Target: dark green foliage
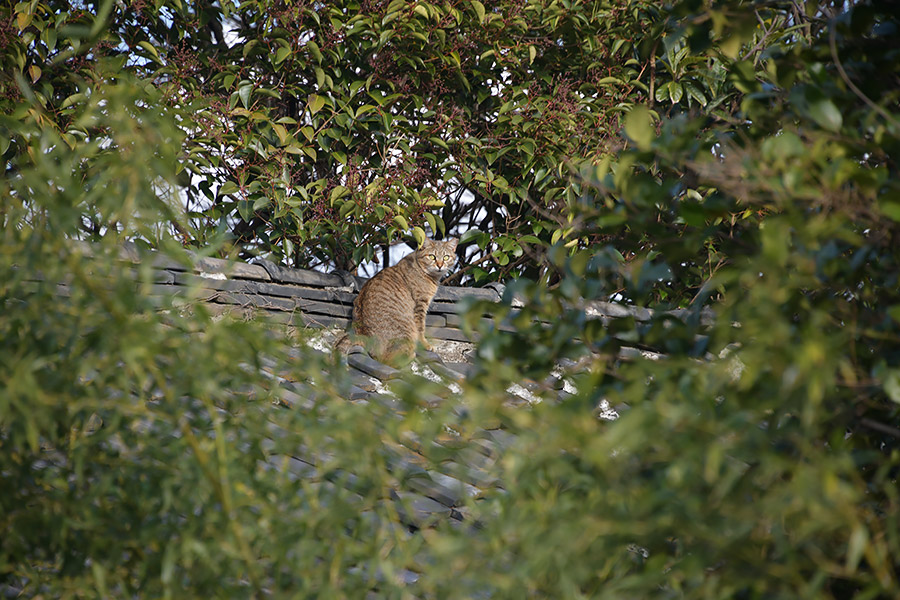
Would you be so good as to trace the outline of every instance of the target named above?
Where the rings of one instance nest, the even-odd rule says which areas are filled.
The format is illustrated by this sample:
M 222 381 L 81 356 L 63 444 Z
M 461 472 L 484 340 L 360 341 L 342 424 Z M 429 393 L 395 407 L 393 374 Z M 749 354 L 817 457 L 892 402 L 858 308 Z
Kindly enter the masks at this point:
M 667 94 L 678 107 L 694 110 L 728 94 L 722 62 L 666 45 L 676 25 L 652 2 L 480 2 L 334 1 L 318 3 L 262 0 L 242 3 L 184 2 L 88 3 L 50 0 L 20 3 L 4 10 L 2 99 L 3 112 L 16 113 L 35 102 L 70 144 L 104 125 L 74 122 L 71 113 L 97 90 L 126 71 L 159 90 L 158 105 L 177 117 L 185 138 L 177 151 L 178 189 L 188 202 L 188 218 L 175 227 L 184 243 L 203 248 L 224 231 L 245 258 L 260 253 L 294 266 L 325 264 L 350 269 L 374 257 L 378 246 L 407 237 L 479 228 L 488 235 L 468 252 L 465 272 L 479 281 L 526 274 L 537 279 L 547 267 L 534 252 L 552 241 L 555 226 L 546 216 L 562 214 L 581 186 L 571 178 L 570 165 L 585 160 L 596 163 L 619 147 L 620 116 L 634 105 Z
M 744 95 L 740 105 L 741 122 L 713 124 L 681 114 L 653 128 L 650 111 L 631 111 L 623 128 L 636 147 L 584 176 L 596 186 L 577 204 L 569 258 L 548 254 L 565 274 L 557 290 L 528 301 L 526 311 L 550 324 L 508 346 L 502 371 L 490 362 L 498 353 L 480 354 L 487 361 L 483 386 L 494 390 L 496 372 L 520 373 L 574 351 L 554 344 L 557 335 L 585 319 L 580 302 L 615 292 L 639 304 L 697 307 L 682 325 L 659 313 L 647 324 L 596 331 L 585 327 L 582 339 L 603 356 L 627 334 L 628 345 L 661 349 L 668 357 L 617 364 L 595 359 L 575 383 L 593 399 L 631 405 L 618 421 L 600 431 L 595 421 L 582 438 L 577 415 L 569 426 L 557 408 L 544 407 L 531 419 L 509 419 L 525 444 L 513 476 L 531 501 L 560 507 L 553 523 L 604 537 L 596 549 L 560 543 L 546 559 L 547 569 L 530 580 L 543 595 L 560 594 L 562 574 L 576 578 L 575 588 L 589 596 L 648 595 L 703 597 L 893 597 L 898 591 L 898 475 L 900 471 L 900 370 L 900 222 L 893 207 L 898 194 L 896 101 L 900 82 L 895 44 L 886 36 L 897 27 L 896 12 L 862 5 L 824 24 L 803 43 L 787 37 L 756 64 L 736 65 L 732 76 Z M 654 250 L 615 261 L 616 250 L 594 245 L 612 228 L 605 206 L 628 216 L 611 229 Z M 509 532 L 526 530 L 535 517 L 516 492 L 500 511 L 518 524 L 503 523 Z M 573 565 L 585 551 L 597 558 L 599 579 L 577 578 L 577 568 L 557 570 L 551 564 Z M 713 297 L 716 320 L 709 337 L 697 338 L 700 310 Z M 569 513 L 560 499 L 578 497 L 579 480 L 598 486 Z M 564 474 L 555 453 L 563 447 L 575 469 Z M 646 560 L 626 550 L 630 541 L 649 551 Z M 716 263 L 698 265 L 689 256 L 703 251 Z M 482 350 L 505 343 L 499 333 L 486 338 Z M 516 546 L 516 552 L 531 557 L 533 539 Z M 581 393 L 567 402 L 578 405 L 586 400 Z
M 3 180 L 0 208 L 0 585 L 29 597 L 275 597 L 568 598 L 890 598 L 900 596 L 900 187 L 897 170 L 900 84 L 895 3 L 677 3 L 664 9 L 645 2 L 272 3 L 73 3 L 44 1 L 0 9 Z M 201 304 L 153 296 L 151 269 L 117 261 L 121 240 L 136 240 L 180 261 L 183 243 L 206 253 L 261 252 L 301 266 L 321 261 L 351 267 L 382 243 L 442 216 L 448 228 L 467 223 L 466 211 L 489 207 L 485 226 L 462 239 L 479 247 L 468 272 L 483 279 L 519 275 L 499 306 L 474 305 L 465 322 L 483 335 L 473 376 L 443 407 L 424 408 L 424 396 L 442 391 L 413 376 L 396 383 L 397 405 L 347 403 L 348 382 L 330 359 L 302 350 L 289 360 L 283 336 L 257 323 L 212 318 Z M 435 469 L 467 464 L 484 484 L 480 496 L 463 501 L 464 526 L 410 527 L 391 494 L 411 490 L 423 467 Z M 262 365 L 313 385 L 317 398 L 311 407 L 280 408 Z M 515 407 L 506 402 L 510 385 L 542 380 L 559 366 L 575 389 L 535 391 L 541 403 Z M 601 323 L 594 302 L 613 299 L 655 312 Z M 402 447 L 415 447 L 422 464 L 388 468 Z M 485 427 L 507 448 L 500 456 L 482 456 Z M 209 202 L 182 212 L 179 192 Z M 315 471 L 287 457 L 295 453 L 316 457 Z M 615 422 L 597 418 L 607 403 L 621 411 Z M 463 187 L 476 197 L 470 209 L 454 197 Z M 405 568 L 420 575 L 413 586 L 395 577 Z M 247 40 L 229 41 L 224 24 Z

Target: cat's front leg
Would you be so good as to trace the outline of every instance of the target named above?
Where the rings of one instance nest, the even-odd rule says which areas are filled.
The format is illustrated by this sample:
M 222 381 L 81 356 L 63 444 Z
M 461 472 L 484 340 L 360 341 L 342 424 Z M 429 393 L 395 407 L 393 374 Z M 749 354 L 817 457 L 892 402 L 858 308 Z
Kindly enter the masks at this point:
M 434 349 L 431 345 L 427 340 L 424 334 L 424 332 L 420 337 L 420 342 L 424 349 L 428 351 L 432 351 Z
M 430 351 L 432 348 L 425 336 L 425 322 L 429 303 L 421 302 L 417 302 L 415 308 L 414 312 L 417 340 L 426 350 Z

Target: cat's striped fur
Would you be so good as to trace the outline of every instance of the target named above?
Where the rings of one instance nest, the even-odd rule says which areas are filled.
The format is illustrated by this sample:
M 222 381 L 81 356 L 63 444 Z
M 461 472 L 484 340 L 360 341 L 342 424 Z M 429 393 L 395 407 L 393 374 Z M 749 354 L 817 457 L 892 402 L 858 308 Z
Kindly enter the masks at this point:
M 440 281 L 456 263 L 457 239 L 441 241 L 426 239 L 419 249 L 399 261 L 396 265 L 386 268 L 367 281 L 354 301 L 353 316 L 353 334 L 343 336 L 336 344 L 338 349 L 345 351 L 351 344 L 351 337 L 363 336 L 362 341 L 374 358 L 390 363 L 400 356 L 413 357 L 417 343 L 427 349 L 431 348 L 425 337 L 425 318 Z

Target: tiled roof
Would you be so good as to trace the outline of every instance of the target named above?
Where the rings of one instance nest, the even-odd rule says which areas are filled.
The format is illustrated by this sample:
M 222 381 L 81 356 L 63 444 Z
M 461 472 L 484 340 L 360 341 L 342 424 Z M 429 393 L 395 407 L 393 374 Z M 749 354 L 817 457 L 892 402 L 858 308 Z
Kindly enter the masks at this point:
M 250 264 L 202 257 L 189 266 L 158 255 L 153 260 L 153 290 L 157 295 L 182 296 L 186 302 L 203 302 L 216 313 L 263 315 L 277 323 L 320 330 L 307 352 L 330 352 L 330 345 L 338 333 L 349 325 L 353 299 L 364 280 L 358 277 L 284 268 L 270 263 Z M 467 360 L 467 353 L 475 346 L 462 330 L 456 304 L 464 296 L 499 302 L 505 289 L 500 285 L 482 289 L 440 287 L 428 316 L 428 336 L 435 344 L 437 352 L 424 354 L 404 372 L 370 358 L 360 347 L 352 348 L 344 363 L 331 363 L 336 370 L 346 368 L 345 398 L 353 402 L 378 403 L 402 410 L 402 404 L 392 390 L 395 385 L 421 385 L 420 406 L 428 407 L 450 402 L 456 411 L 465 411 L 460 385 L 473 367 Z M 501 428 L 487 425 L 476 434 L 464 452 L 454 451 L 455 459 L 424 469 L 420 443 L 416 438 L 388 448 L 390 467 L 403 485 L 392 492 L 402 522 L 415 530 L 445 519 L 458 524 L 466 523 L 466 499 L 503 487 L 491 468 L 514 440 Z M 317 392 L 309 382 L 296 380 L 293 372 L 274 360 L 263 362 L 263 374 L 276 386 L 280 406 L 287 410 L 309 410 Z M 540 382 L 526 380 L 508 389 L 510 404 L 526 406 L 542 397 L 562 397 L 572 391 L 565 372 L 577 366 L 573 363 L 561 365 L 557 375 Z M 269 469 L 288 469 L 292 477 L 329 478 L 318 470 L 326 458 L 307 448 L 295 448 L 288 456 L 271 454 L 266 462 Z M 589 317 L 607 320 L 628 316 L 638 321 L 650 319 L 653 312 L 609 303 L 593 303 L 586 308 Z M 273 441 L 285 435 L 277 411 L 273 410 L 270 428 Z M 597 418 L 615 419 L 624 407 L 598 406 Z M 122 249 L 123 258 L 136 262 L 142 259 L 133 247 Z M 620 356 L 624 359 L 649 351 L 625 348 Z M 409 572 L 402 575 L 410 584 L 416 580 L 417 573 Z M 304 354 L 295 349 L 293 358 L 298 359 Z M 448 433 L 447 444 L 454 444 L 452 433 Z
M 275 323 L 323 330 L 313 341 L 314 347 L 303 352 L 326 352 L 338 333 L 349 326 L 353 300 L 365 280 L 354 276 L 284 268 L 270 263 L 251 264 L 202 257 L 189 266 L 158 254 L 153 257 L 153 293 L 162 296 L 182 297 L 186 303 L 203 302 L 213 313 L 264 317 Z M 402 500 L 400 514 L 407 526 L 421 527 L 437 518 L 463 521 L 463 498 L 480 494 L 486 487 L 500 485 L 489 473 L 491 464 L 499 458 L 506 440 L 502 431 L 485 429 L 467 458 L 467 464 L 443 463 L 440 471 L 423 469 L 413 439 L 405 446 L 391 448 L 391 467 L 402 474 L 406 487 L 395 491 L 396 499 Z M 458 382 L 465 378 L 469 365 L 465 362 L 465 352 L 473 346 L 460 327 L 460 320 L 456 313 L 457 300 L 467 296 L 494 301 L 500 300 L 502 288 L 473 289 L 440 287 L 428 316 L 428 335 L 440 353 L 426 353 L 402 376 L 406 382 L 439 383 L 440 394 L 428 392 L 421 397 L 426 406 L 444 402 L 459 392 Z M 402 374 L 396 369 L 373 359 L 355 346 L 346 358 L 345 364 L 350 385 L 346 390 L 346 398 L 355 402 L 375 402 L 398 406 L 398 400 L 389 388 Z M 277 361 L 264 361 L 264 375 L 278 386 L 278 397 L 283 408 L 298 410 L 309 409 L 317 391 L 308 383 L 294 380 L 293 372 L 280 370 Z M 296 476 L 314 477 L 322 458 L 307 449 L 298 449 L 289 457 L 271 455 L 269 462 L 272 468 L 283 468 L 285 457 L 289 469 Z M 124 246 L 121 252 L 122 259 L 140 263 L 142 255 L 132 246 Z M 281 427 L 274 410 L 270 429 L 275 440 Z M 301 358 L 301 351 L 293 351 L 293 359 Z
M 216 314 L 249 314 L 261 315 L 275 322 L 313 328 L 335 327 L 344 330 L 350 325 L 353 300 L 366 279 L 346 273 L 340 274 L 287 268 L 264 261 L 254 264 L 211 258 L 199 258 L 190 267 L 160 255 L 154 259 L 154 291 L 162 295 L 180 295 L 193 301 L 203 301 Z M 426 321 L 428 339 L 438 342 L 436 351 L 443 359 L 458 353 L 459 349 L 452 346 L 455 341 L 469 348 L 473 341 L 463 332 L 457 304 L 463 297 L 496 302 L 501 300 L 505 287 L 501 284 L 494 283 L 482 288 L 440 286 L 430 308 Z M 588 317 L 604 320 L 629 317 L 638 322 L 648 321 L 653 317 L 654 310 L 606 302 L 590 302 L 584 308 Z M 122 258 L 136 262 L 140 260 L 140 255 L 132 245 L 122 248 Z M 687 311 L 677 310 L 666 313 L 676 317 L 683 317 Z M 711 313 L 704 312 L 701 317 L 705 322 L 712 319 Z M 626 356 L 635 353 L 634 349 L 625 349 Z

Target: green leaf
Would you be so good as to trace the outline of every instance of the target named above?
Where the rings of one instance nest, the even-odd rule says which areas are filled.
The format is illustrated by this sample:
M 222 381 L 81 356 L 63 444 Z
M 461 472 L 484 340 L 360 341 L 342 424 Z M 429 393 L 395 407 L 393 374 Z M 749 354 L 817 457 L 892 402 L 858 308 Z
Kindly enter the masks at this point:
M 106 571 L 103 566 L 103 565 L 98 562 L 91 562 L 91 569 L 99 597 L 106 597 L 108 593 L 106 583 Z
M 279 139 L 280 144 L 283 145 L 285 144 L 289 136 L 284 126 L 277 123 L 272 123 L 271 125 Z
M 841 113 L 830 99 L 822 99 L 817 101 L 812 102 L 809 107 L 809 114 L 817 124 L 828 131 L 837 132 L 841 129 L 843 118 Z
M 649 149 L 655 137 L 655 130 L 652 124 L 650 109 L 643 105 L 635 105 L 625 117 L 624 124 L 624 129 L 627 136 L 636 144 L 638 148 L 644 150 Z
M 883 377 L 883 387 L 887 396 L 894 402 L 900 404 L 900 369 L 891 369 L 886 372 Z
M 218 188 L 217 196 L 222 196 L 231 194 L 235 193 L 239 189 L 236 183 L 232 181 L 227 181 Z
M 438 137 L 430 137 L 429 140 L 430 141 L 436 145 L 446 150 L 449 150 L 449 147 L 445 141 Z
M 154 61 L 159 64 L 164 64 L 160 57 L 156 48 L 152 44 L 147 41 L 143 40 L 143 41 L 138 42 L 138 46 L 146 51 Z
M 472 240 L 476 240 L 487 236 L 485 233 L 477 229 L 469 229 L 460 236 L 459 240 L 459 244 L 465 244 Z
M 475 12 L 477 17 L 478 23 L 483 23 L 485 18 L 485 8 L 481 1 L 475 0 L 471 0 L 471 5 Z
M 405 231 L 409 229 L 409 224 L 405 217 L 401 215 L 397 215 L 393 217 L 393 221 L 401 230 Z
M 307 104 L 309 111 L 313 114 L 318 113 L 325 104 L 325 99 L 321 96 L 317 94 L 312 94 L 308 96 Z
M 520 150 L 531 158 L 534 154 L 535 150 L 535 144 L 533 140 L 529 139 L 526 139 L 521 141 L 519 145 Z
M 673 104 L 680 102 L 684 94 L 684 90 L 682 86 L 677 82 L 670 82 L 668 85 L 669 92 L 669 96 Z
M 31 24 L 33 17 L 33 13 L 29 12 L 20 12 L 17 16 L 17 24 L 20 31 L 25 29 Z
M 690 82 L 684 82 L 683 85 L 685 90 L 690 98 L 692 98 L 698 102 L 702 106 L 706 106 L 708 101 L 704 94 L 700 90 L 697 86 Z
M 86 95 L 81 92 L 68 96 L 62 103 L 60 108 L 64 109 L 86 99 Z
M 321 63 L 323 59 L 323 56 L 321 52 L 317 43 L 313 40 L 309 40 L 306 44 L 306 46 L 310 53 L 316 61 L 317 63 Z
M 667 82 L 659 86 L 658 86 L 655 92 L 655 100 L 658 102 L 663 102 L 667 100 L 670 96 L 669 87 L 671 84 L 671 82 Z
M 868 544 L 869 538 L 868 530 L 861 524 L 856 526 L 851 534 L 848 544 L 845 567 L 849 573 L 854 573 L 863 555 L 865 547 Z
M 330 198 L 329 199 L 332 204 L 338 199 L 348 194 L 350 192 L 345 186 L 339 185 L 333 188 L 330 194 Z
M 238 95 L 245 109 L 249 109 L 249 102 L 250 96 L 253 90 L 253 85 L 245 82 L 238 90 Z
M 424 243 L 427 237 L 424 230 L 420 226 L 416 226 L 412 228 L 412 233 L 418 244 L 419 247 Z
M 424 216 L 433 233 L 437 231 L 437 227 L 436 222 L 434 216 L 430 213 L 424 213 Z
M 246 222 L 250 221 L 253 215 L 252 210 L 251 203 L 247 200 L 240 200 L 238 203 L 238 212 L 242 219 Z
M 878 203 L 879 209 L 886 216 L 895 221 L 900 222 L 900 200 L 889 199 L 883 199 Z
M 284 61 L 291 53 L 291 48 L 281 47 L 276 51 L 274 64 L 278 65 Z
M 797 134 L 791 131 L 780 132 L 774 136 L 766 139 L 762 143 L 761 148 L 763 157 L 767 160 L 774 161 L 778 160 L 782 161 L 802 155 L 806 152 L 806 148 L 801 139 Z
M 888 313 L 894 321 L 900 324 L 900 304 L 896 304 L 887 309 Z

